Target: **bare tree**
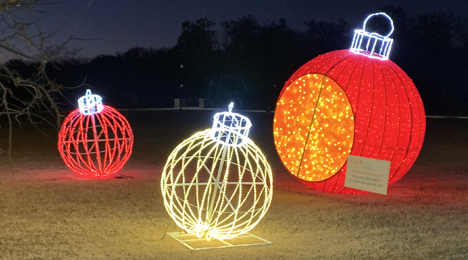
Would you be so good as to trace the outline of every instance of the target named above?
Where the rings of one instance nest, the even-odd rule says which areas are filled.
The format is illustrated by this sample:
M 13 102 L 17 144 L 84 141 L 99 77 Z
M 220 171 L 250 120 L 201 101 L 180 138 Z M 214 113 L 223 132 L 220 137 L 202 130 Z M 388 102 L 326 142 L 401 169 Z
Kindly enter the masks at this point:
M 55 127 L 59 128 L 63 119 L 60 100 L 63 100 L 62 90 L 67 88 L 49 79 L 46 70 L 47 66 L 60 64 L 62 54 L 66 49 L 66 44 L 73 39 L 73 34 L 59 44 L 52 42 L 52 37 L 66 22 L 60 24 L 50 32 L 43 30 L 40 22 L 48 13 L 44 11 L 48 5 L 63 4 L 63 2 L 55 2 L 40 0 L 0 0 L 0 119 L 6 117 L 9 131 L 8 150 L 8 157 L 11 162 L 11 153 L 13 129 L 13 124 L 28 121 L 37 127 L 37 122 L 45 122 Z M 27 64 L 32 69 L 27 73 L 22 73 L 17 66 L 11 66 L 11 59 L 20 59 L 23 64 Z

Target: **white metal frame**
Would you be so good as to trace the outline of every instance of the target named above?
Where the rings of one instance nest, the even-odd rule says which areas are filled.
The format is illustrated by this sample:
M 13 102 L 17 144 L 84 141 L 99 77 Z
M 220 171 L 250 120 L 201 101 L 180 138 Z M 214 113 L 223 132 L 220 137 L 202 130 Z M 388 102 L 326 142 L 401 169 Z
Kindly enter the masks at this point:
M 230 239 L 246 233 L 256 226 L 266 213 L 271 203 L 273 192 L 273 177 L 271 168 L 262 152 L 247 135 L 251 124 L 248 118 L 231 112 L 232 103 L 229 112 L 221 115 L 217 114 L 212 128 L 195 134 L 178 145 L 170 155 L 164 168 L 161 179 L 161 190 L 166 210 L 177 225 L 187 232 L 208 239 Z M 229 120 L 219 119 L 229 117 Z
M 367 56 L 373 58 L 383 60 L 388 60 L 392 45 L 393 41 L 394 40 L 388 37 L 393 33 L 394 29 L 393 20 L 386 14 L 382 12 L 369 15 L 365 20 L 363 24 L 363 28 L 355 30 L 353 39 L 350 50 L 355 53 Z M 371 33 L 366 31 L 366 25 L 369 19 L 375 16 L 383 16 L 389 20 L 391 28 L 390 32 L 385 36 L 379 34 L 374 32 Z
M 102 103 L 102 99 L 99 95 L 93 94 L 92 95 L 91 90 L 87 89 L 85 96 L 82 97 L 78 99 L 79 112 L 85 115 L 90 115 L 95 114 L 101 112 L 104 108 Z
M 199 238 L 194 235 L 189 233 L 177 232 L 167 232 L 166 234 L 168 235 L 188 248 L 192 250 L 220 249 L 223 248 L 245 247 L 269 245 L 272 245 L 273 243 L 269 241 L 258 236 L 254 235 L 250 233 L 246 233 L 233 239 L 229 240 L 222 240 L 216 239 L 218 245 L 212 245 L 214 241 L 208 241 L 203 238 Z M 254 240 L 259 241 L 256 243 L 247 243 L 237 244 L 232 242 L 236 240 L 243 239 L 241 238 L 246 238 L 250 240 Z M 201 244 L 207 246 L 197 246 L 193 244 Z

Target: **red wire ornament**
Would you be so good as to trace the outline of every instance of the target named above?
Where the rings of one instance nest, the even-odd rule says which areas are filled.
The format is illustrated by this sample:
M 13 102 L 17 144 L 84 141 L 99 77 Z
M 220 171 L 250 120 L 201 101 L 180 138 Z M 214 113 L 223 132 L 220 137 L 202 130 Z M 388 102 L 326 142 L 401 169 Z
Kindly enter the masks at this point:
M 93 177 L 104 177 L 118 172 L 128 160 L 131 154 L 133 145 L 133 134 L 130 126 L 125 117 L 113 108 L 102 104 L 102 111 L 96 113 L 86 114 L 82 113 L 79 108 L 71 112 L 67 117 L 62 125 L 58 140 L 58 149 L 66 165 L 74 172 L 84 176 Z
M 407 74 L 396 64 L 380 55 L 376 58 L 375 54 L 364 51 L 340 50 L 323 54 L 305 64 L 294 73 L 286 83 L 279 97 L 275 113 L 274 131 L 276 147 L 284 164 L 291 169 L 300 169 L 290 172 L 311 189 L 325 192 L 358 194 L 368 192 L 344 187 L 347 165 L 344 161 L 340 168 L 328 170 L 332 173 L 318 181 L 309 181 L 305 176 L 312 178 L 320 174 L 311 170 L 316 164 L 328 165 L 331 161 L 319 160 L 313 162 L 303 154 L 314 153 L 321 148 L 326 156 L 331 154 L 330 148 L 347 141 L 343 136 L 352 138 L 352 145 L 349 151 L 351 155 L 390 161 L 389 186 L 404 176 L 415 162 L 422 147 L 426 124 L 423 102 L 414 84 Z M 350 125 L 351 134 L 339 135 L 335 130 L 343 129 L 343 120 L 336 119 L 336 122 L 328 123 L 332 127 L 325 128 L 327 125 L 312 125 L 314 121 L 326 116 L 322 110 L 336 108 L 336 100 L 320 97 L 331 85 L 340 87 L 351 107 L 354 126 Z M 306 111 L 303 116 L 299 113 L 305 105 L 298 102 L 289 102 L 295 98 L 305 96 L 317 90 L 321 93 L 317 99 L 317 106 L 311 111 Z M 323 140 L 331 140 L 325 148 L 312 146 L 311 137 L 317 129 L 331 129 L 328 133 L 337 134 L 331 138 L 325 134 L 319 137 Z M 297 119 L 305 122 L 301 133 L 292 122 Z M 308 84 L 307 77 L 323 79 L 321 84 Z M 334 113 L 332 118 L 328 116 L 327 120 L 333 120 L 338 113 Z M 293 153 L 299 152 L 299 156 Z M 341 150 L 342 153 L 349 152 Z M 318 106 L 323 103 L 323 107 Z M 334 154 L 332 158 L 337 158 Z

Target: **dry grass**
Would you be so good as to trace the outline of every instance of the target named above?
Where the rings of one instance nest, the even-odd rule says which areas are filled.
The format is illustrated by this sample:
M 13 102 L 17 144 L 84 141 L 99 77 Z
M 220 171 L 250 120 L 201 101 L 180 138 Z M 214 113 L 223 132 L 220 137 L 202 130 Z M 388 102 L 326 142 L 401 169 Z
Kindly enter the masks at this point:
M 127 117 L 135 132 L 135 149 L 131 159 L 120 173 L 133 176 L 135 179 L 116 179 L 88 180 L 78 179 L 63 165 L 55 146 L 55 137 L 48 138 L 27 127 L 16 132 L 13 164 L 9 165 L 5 154 L 0 155 L 0 259 L 468 259 L 468 160 L 466 132 L 468 121 L 456 120 L 430 119 L 428 123 L 426 141 L 418 161 L 404 178 L 390 188 L 387 196 L 373 194 L 357 196 L 332 195 L 314 192 L 294 180 L 281 165 L 273 146 L 271 132 L 272 114 L 250 114 L 253 124 L 252 137 L 265 152 L 275 172 L 275 191 L 272 205 L 267 215 L 252 232 L 273 242 L 273 246 L 265 246 L 192 252 L 168 236 L 161 240 L 166 222 L 170 220 L 164 209 L 159 188 L 161 169 L 170 151 L 181 141 L 195 132 L 211 126 L 212 111 L 162 111 L 158 112 L 130 112 Z M 0 148 L 5 148 L 4 134 L 0 128 Z M 178 231 L 174 225 L 170 224 L 167 231 Z

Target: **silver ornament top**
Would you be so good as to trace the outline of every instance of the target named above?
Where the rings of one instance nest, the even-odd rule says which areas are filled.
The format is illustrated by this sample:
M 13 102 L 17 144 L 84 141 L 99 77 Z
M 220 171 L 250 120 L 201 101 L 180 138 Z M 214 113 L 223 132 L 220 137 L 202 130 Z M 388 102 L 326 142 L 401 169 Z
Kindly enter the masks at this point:
M 233 146 L 241 146 L 247 141 L 250 128 L 252 125 L 248 117 L 232 112 L 234 102 L 231 102 L 229 106 L 229 111 L 227 112 L 216 113 L 214 116 L 213 126 L 210 132 L 210 137 L 214 139 L 218 142 L 226 145 Z
M 87 94 L 79 99 L 78 98 L 79 112 L 85 115 L 90 115 L 95 114 L 101 112 L 104 108 L 102 104 L 102 99 L 99 95 L 91 94 L 91 90 L 87 89 L 86 93 Z
M 393 41 L 394 40 L 388 37 L 393 33 L 394 28 L 392 19 L 386 14 L 382 12 L 369 15 L 365 20 L 363 24 L 363 28 L 355 30 L 353 39 L 350 50 L 355 53 L 359 54 L 373 58 L 383 60 L 387 60 L 390 53 Z M 375 16 L 383 16 L 389 20 L 391 29 L 389 33 L 385 36 L 379 34 L 375 32 L 366 32 L 366 25 L 368 20 Z

